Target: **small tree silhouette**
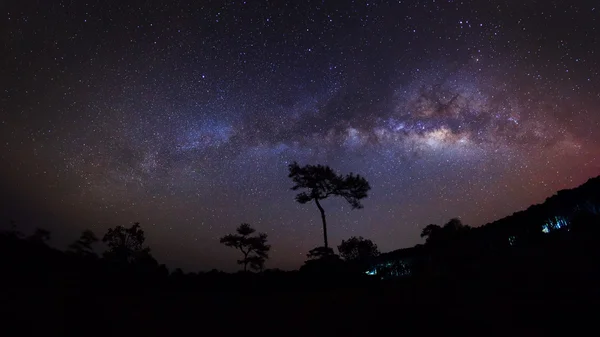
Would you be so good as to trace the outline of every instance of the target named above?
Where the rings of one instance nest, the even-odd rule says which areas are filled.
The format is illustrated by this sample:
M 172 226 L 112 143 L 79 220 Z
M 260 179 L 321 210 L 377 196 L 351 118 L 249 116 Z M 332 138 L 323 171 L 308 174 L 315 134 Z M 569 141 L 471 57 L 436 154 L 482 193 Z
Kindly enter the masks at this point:
M 326 259 L 335 256 L 334 250 L 328 247 L 317 247 L 312 249 L 308 252 L 307 257 L 310 260 L 317 260 Z
M 296 201 L 301 204 L 307 203 L 313 200 L 320 211 L 323 227 L 324 243 L 324 247 L 328 249 L 327 230 L 325 212 L 319 201 L 325 199 L 331 196 L 337 196 L 342 197 L 351 205 L 352 209 L 359 209 L 363 207 L 359 200 L 367 197 L 367 193 L 370 189 L 370 186 L 366 179 L 359 175 L 355 175 L 351 173 L 345 176 L 339 175 L 330 167 L 321 165 L 307 165 L 301 168 L 296 161 L 289 165 L 289 176 L 295 184 L 291 189 L 294 190 L 305 189 L 307 190 L 296 195 Z
M 338 250 L 342 258 L 347 261 L 364 261 L 374 257 L 378 256 L 380 253 L 376 244 L 374 244 L 371 240 L 365 239 L 362 237 L 352 237 L 347 240 L 342 240 L 342 243 L 338 246 Z
M 48 230 L 41 228 L 36 228 L 36 229 L 33 234 L 30 235 L 27 239 L 32 242 L 39 244 L 46 244 L 50 239 L 51 234 Z
M 303 266 L 300 268 L 300 272 L 334 274 L 343 270 L 343 263 L 339 256 L 334 253 L 333 249 L 326 247 L 320 246 L 322 247 L 317 247 L 310 250 L 307 255 L 308 260 L 305 261 Z
M 266 258 L 258 255 L 248 256 L 249 263 L 251 268 L 258 271 L 263 271 L 265 262 L 266 262 Z
M 455 239 L 466 232 L 471 228 L 463 224 L 459 218 L 453 218 L 446 223 L 443 227 L 433 224 L 428 225 L 422 230 L 421 237 L 426 239 L 426 244 L 438 244 L 450 240 Z
M 6 231 L 2 231 L 2 234 L 6 235 L 13 238 L 21 238 L 24 236 L 23 235 L 18 229 L 16 221 L 12 219 L 10 219 L 9 222 L 9 229 Z
M 244 271 L 247 271 L 248 263 L 252 269 L 259 270 L 263 270 L 265 261 L 268 257 L 268 252 L 271 246 L 267 244 L 267 234 L 263 233 L 260 233 L 256 236 L 249 236 L 256 231 L 249 224 L 243 223 L 236 230 L 237 234 L 229 234 L 221 238 L 220 241 L 224 245 L 235 248 L 241 251 L 243 255 L 243 259 L 237 261 L 238 263 L 244 265 Z
M 420 236 L 426 239 L 426 243 L 430 244 L 437 241 L 439 237 L 440 237 L 442 232 L 442 228 L 438 225 L 434 224 L 430 224 L 423 228 L 423 229 Z
M 81 235 L 80 238 L 70 245 L 69 246 L 69 251 L 81 256 L 94 256 L 95 254 L 93 250 L 92 245 L 98 242 L 99 240 L 94 233 L 90 230 L 84 230 Z
M 467 260 L 473 253 L 473 240 L 469 240 L 472 227 L 462 224 L 461 220 L 457 218 L 453 218 L 447 222 L 444 226 L 440 226 L 433 224 L 426 226 L 421 233 L 421 237 L 427 238 L 425 244 L 430 250 L 429 257 L 429 267 L 439 271 L 447 270 L 451 270 L 461 263 Z
M 150 255 L 150 247 L 143 247 L 145 236 L 144 232 L 141 228 L 139 222 L 135 222 L 130 228 L 126 228 L 123 226 L 118 226 L 114 228 L 109 228 L 108 232 L 104 235 L 102 241 L 107 244 L 109 249 L 104 254 L 105 258 L 114 260 L 123 263 L 131 263 L 146 257 L 145 255 Z

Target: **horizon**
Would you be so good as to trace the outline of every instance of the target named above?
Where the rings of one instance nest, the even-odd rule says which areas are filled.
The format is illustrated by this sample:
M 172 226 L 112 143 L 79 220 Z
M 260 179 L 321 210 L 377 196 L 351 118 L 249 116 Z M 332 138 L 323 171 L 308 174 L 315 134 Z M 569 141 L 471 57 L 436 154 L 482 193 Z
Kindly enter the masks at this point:
M 552 197 L 558 195 L 559 192 L 563 191 L 576 189 L 594 179 L 600 179 L 600 175 L 588 179 L 583 183 L 575 187 L 558 190 L 553 194 L 545 198 L 543 202 L 533 203 L 526 208 L 515 211 L 510 214 L 483 224 L 476 225 L 466 224 L 465 225 L 475 228 L 488 225 L 512 216 L 518 213 L 523 212 L 534 206 L 542 204 Z M 176 269 L 182 269 L 184 273 L 201 273 L 212 272 L 213 270 L 217 270 L 221 272 L 231 273 L 242 272 L 239 268 L 239 263 L 238 267 L 230 270 L 226 268 L 225 270 L 216 268 L 213 268 L 209 270 L 186 270 L 182 268 L 165 265 L 168 270 L 172 272 Z M 400 247 L 387 251 L 382 251 L 379 253 L 384 254 L 408 248 L 412 248 L 425 243 L 423 238 L 420 242 L 414 245 L 406 247 Z M 297 271 L 299 268 L 286 268 L 273 267 L 265 269 L 268 270 Z M 68 246 L 60 247 L 52 246 L 52 236 L 50 239 L 50 247 L 60 250 L 65 250 Z M 93 250 L 97 253 L 103 253 L 107 248 L 102 242 L 101 244 L 103 249 L 97 250 Z M 16 229 L 19 233 L 21 228 L 19 228 L 18 223 L 14 223 L 17 227 Z M 334 244 L 334 253 L 337 249 L 337 244 Z M 75 236 L 71 242 L 72 242 L 80 236 Z M 165 264 L 160 261 L 157 262 L 160 264 Z M 123 226 L 127 228 L 129 226 L 125 225 Z M 103 233 L 94 233 L 98 235 Z M 21 233 L 25 235 L 28 233 Z M 14 219 L 10 220 L 14 222 Z M 144 229 L 142 225 L 142 230 Z M 442 225 L 443 223 L 438 224 Z
M 597 111 L 600 101 L 600 44 L 590 40 L 597 28 L 599 10 L 588 0 L 533 8 L 526 3 L 498 4 L 495 12 L 478 1 L 412 4 L 344 3 L 309 1 L 298 4 L 233 3 L 146 5 L 108 1 L 66 5 L 45 3 L 33 9 L 24 2 L 5 4 L 1 23 L 6 50 L 2 56 L 0 126 L 0 187 L 2 191 L 1 221 L 15 220 L 26 234 L 40 226 L 52 232 L 52 246 L 63 248 L 87 228 L 101 237 L 109 227 L 140 222 L 155 258 L 172 270 L 179 267 L 185 271 L 239 270 L 236 252 L 220 244 L 218 239 L 244 222 L 265 233 L 272 248 L 265 268 L 298 269 L 311 249 L 322 245 L 320 213 L 313 204 L 296 204 L 287 170 L 288 163 L 329 165 L 340 174 L 355 173 L 365 177 L 372 187 L 362 209 L 354 210 L 341 198 L 324 200 L 331 248 L 352 236 L 362 236 L 375 242 L 383 253 L 421 243 L 421 228 L 457 217 L 475 228 L 540 203 L 560 190 L 576 188 L 600 173 L 600 115 Z

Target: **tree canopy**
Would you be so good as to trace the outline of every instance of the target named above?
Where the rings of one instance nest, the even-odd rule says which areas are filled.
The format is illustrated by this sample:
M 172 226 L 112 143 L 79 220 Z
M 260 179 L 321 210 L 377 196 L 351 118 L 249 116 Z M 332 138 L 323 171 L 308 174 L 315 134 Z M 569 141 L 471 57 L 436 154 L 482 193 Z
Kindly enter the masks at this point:
M 438 225 L 432 224 L 427 225 L 421 232 L 421 237 L 426 239 L 426 244 L 435 244 L 441 242 L 448 241 L 456 238 L 470 229 L 470 227 L 463 224 L 460 219 L 456 218 L 449 220 L 442 228 Z
M 308 252 L 307 257 L 310 260 L 317 260 L 330 257 L 335 255 L 334 250 L 328 247 L 317 247 L 312 249 Z
M 146 258 L 146 255 L 149 255 L 150 251 L 150 247 L 143 247 L 145 240 L 145 234 L 141 227 L 139 222 L 135 222 L 130 228 L 126 228 L 123 226 L 118 226 L 114 228 L 109 228 L 102 240 L 109 248 L 104 254 L 106 258 L 125 263 L 132 263 Z
M 46 243 L 50 240 L 51 234 L 48 230 L 41 228 L 36 228 L 33 234 L 30 235 L 27 239 L 33 242 L 41 244 L 45 244 Z
M 362 237 L 354 237 L 354 236 L 346 240 L 342 240 L 342 243 L 338 246 L 338 250 L 342 258 L 347 261 L 362 261 L 378 256 L 380 253 L 376 244 L 374 244 L 371 240 L 365 239 Z
M 93 250 L 92 245 L 98 242 L 99 240 L 94 233 L 90 230 L 84 230 L 81 235 L 80 238 L 70 245 L 69 246 L 69 251 L 79 255 L 86 256 L 90 256 L 95 255 Z
M 314 201 L 321 214 L 323 227 L 324 247 L 328 247 L 326 218 L 324 209 L 319 201 L 325 199 L 331 196 L 335 196 L 342 197 L 351 205 L 352 209 L 359 209 L 363 207 L 361 200 L 367 197 L 367 193 L 371 188 L 368 182 L 364 177 L 350 173 L 344 176 L 336 173 L 333 169 L 328 166 L 320 165 L 306 165 L 302 167 L 295 161 L 288 166 L 289 172 L 289 176 L 295 184 L 291 189 L 295 191 L 303 190 L 294 197 L 298 203 L 303 204 Z
M 297 162 L 293 162 L 289 167 L 289 176 L 295 184 L 291 189 L 295 191 L 303 189 L 307 190 L 296 195 L 296 201 L 302 204 L 308 203 L 313 200 L 323 200 L 330 196 L 337 196 L 342 197 L 351 205 L 353 209 L 358 209 L 362 208 L 361 199 L 366 198 L 367 193 L 370 189 L 370 185 L 364 177 L 350 173 L 345 176 L 337 174 L 333 169 L 328 166 L 320 165 L 306 165 L 301 168 Z
M 244 271 L 246 271 L 249 264 L 252 269 L 257 270 L 261 270 L 264 268 L 264 264 L 268 258 L 268 253 L 270 249 L 270 245 L 267 244 L 267 234 L 263 233 L 257 233 L 259 235 L 251 236 L 256 230 L 246 223 L 242 223 L 236 230 L 237 234 L 230 234 L 226 235 L 220 239 L 220 242 L 226 246 L 235 248 L 241 251 L 243 255 L 242 259 L 237 261 L 238 264 L 242 264 L 244 267 Z

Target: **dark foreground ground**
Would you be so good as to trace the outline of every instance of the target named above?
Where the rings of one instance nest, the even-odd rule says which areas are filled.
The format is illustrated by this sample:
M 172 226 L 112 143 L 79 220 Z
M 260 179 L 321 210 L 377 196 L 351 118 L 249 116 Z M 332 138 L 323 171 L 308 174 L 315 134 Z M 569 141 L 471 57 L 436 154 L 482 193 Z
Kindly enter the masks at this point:
M 536 277 L 526 280 L 521 279 L 518 286 L 510 283 L 502 284 L 483 279 L 456 282 L 448 279 L 427 282 L 414 280 L 306 289 L 281 286 L 276 289 L 256 289 L 249 293 L 219 289 L 194 289 L 139 288 L 125 281 L 119 289 L 83 289 L 74 287 L 14 286 L 4 289 L 2 297 L 3 336 L 20 335 L 55 336 L 355 336 L 450 335 L 505 336 L 596 335 L 599 309 L 598 284 L 586 284 L 580 276 L 575 283 L 564 276 L 553 280 Z
M 475 251 L 454 257 L 449 250 L 438 256 L 437 262 L 411 277 L 385 281 L 355 273 L 334 273 L 272 272 L 261 274 L 230 274 L 216 273 L 169 275 L 154 267 L 117 273 L 101 260 L 76 258 L 41 245 L 19 243 L 13 246 L 2 244 L 0 258 L 0 336 L 340 336 L 600 336 L 600 246 L 594 232 L 585 235 L 547 240 L 542 243 L 482 254 Z

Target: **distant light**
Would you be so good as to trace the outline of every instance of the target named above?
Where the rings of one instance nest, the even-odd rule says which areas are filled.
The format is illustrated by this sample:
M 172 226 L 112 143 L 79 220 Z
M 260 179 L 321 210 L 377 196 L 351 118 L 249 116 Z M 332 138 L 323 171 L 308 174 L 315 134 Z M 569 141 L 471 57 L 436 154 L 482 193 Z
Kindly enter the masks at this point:
M 549 219 L 546 223 L 542 225 L 542 232 L 545 233 L 549 233 L 549 232 L 563 228 L 567 228 L 568 230 L 568 226 L 569 224 L 567 218 L 559 216 L 554 216 L 553 218 Z

